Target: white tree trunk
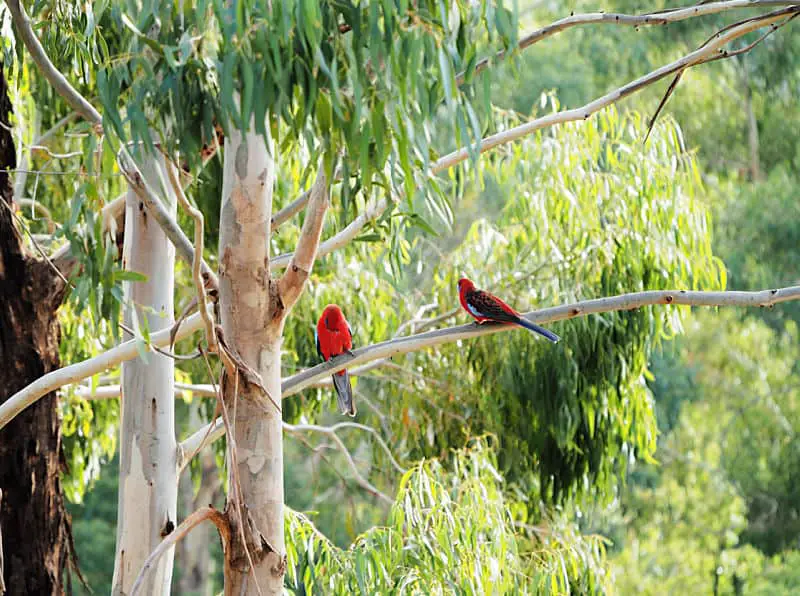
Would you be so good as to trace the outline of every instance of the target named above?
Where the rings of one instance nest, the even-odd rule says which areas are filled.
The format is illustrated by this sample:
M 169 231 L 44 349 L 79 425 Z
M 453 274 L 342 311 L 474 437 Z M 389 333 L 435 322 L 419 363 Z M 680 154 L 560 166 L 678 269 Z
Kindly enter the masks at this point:
M 150 350 L 145 361 L 140 358 L 124 363 L 122 369 L 122 415 L 121 422 L 117 536 L 113 586 L 113 595 L 128 594 L 146 558 L 175 526 L 178 482 L 177 467 L 177 448 L 174 425 L 174 360 Z M 130 190 L 126 197 L 125 239 L 123 261 L 126 269 L 144 274 L 149 278 L 144 282 L 125 282 L 126 305 L 124 319 L 128 327 L 134 328 L 134 308 L 141 328 L 146 318 L 150 333 L 170 327 L 173 323 L 174 248 L 156 221 L 149 216 L 134 192 Z M 158 563 L 143 592 L 150 595 L 169 594 L 172 574 L 174 550 L 170 550 Z M 153 188 L 162 188 L 159 175 L 167 181 L 164 159 L 148 158 L 141 171 Z M 176 211 L 175 196 L 167 192 L 168 209 L 173 215 Z
M 235 130 L 225 143 L 220 233 L 220 316 L 226 342 L 260 376 L 264 386 L 279 405 L 281 388 L 280 353 L 283 308 L 277 296 L 277 282 L 270 282 L 268 254 L 274 175 L 273 147 L 267 148 L 263 137 L 251 132 L 245 135 Z M 283 506 L 283 464 L 281 414 L 256 386 L 248 385 L 240 375 L 239 381 L 229 378 L 224 387 L 225 401 L 231 418 L 237 450 L 237 467 L 229 455 L 229 492 L 226 510 L 232 529 L 232 548 L 226 557 L 225 594 L 258 595 L 257 582 L 263 595 L 281 594 L 285 562 Z M 234 487 L 237 480 L 241 483 L 244 506 L 239 512 Z M 243 532 L 246 536 L 247 550 L 255 565 L 255 583 L 241 537 Z M 233 398 L 238 384 L 238 398 Z M 239 525 L 240 514 L 245 527 Z

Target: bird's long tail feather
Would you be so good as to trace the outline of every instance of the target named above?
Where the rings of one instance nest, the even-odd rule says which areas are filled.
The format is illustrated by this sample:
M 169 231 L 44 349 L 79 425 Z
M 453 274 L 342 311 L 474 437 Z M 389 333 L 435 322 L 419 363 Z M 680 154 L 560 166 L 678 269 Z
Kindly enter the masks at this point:
M 342 413 L 354 417 L 356 413 L 349 373 L 345 370 L 343 374 L 336 374 L 332 377 L 338 400 L 338 404 Z
M 560 339 L 560 337 L 554 333 L 540 326 L 521 317 L 516 322 L 521 326 L 532 331 L 541 335 L 546 338 L 553 343 L 557 343 Z

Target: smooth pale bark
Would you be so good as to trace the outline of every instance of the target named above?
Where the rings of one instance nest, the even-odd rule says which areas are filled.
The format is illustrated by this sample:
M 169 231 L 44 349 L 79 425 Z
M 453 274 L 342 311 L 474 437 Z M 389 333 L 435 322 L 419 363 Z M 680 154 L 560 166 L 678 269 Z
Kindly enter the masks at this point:
M 225 144 L 220 232 L 220 315 L 225 341 L 251 369 L 259 375 L 266 390 L 280 403 L 280 353 L 283 307 L 277 295 L 277 282 L 270 282 L 268 252 L 274 178 L 274 148 L 266 146 L 264 138 L 254 133 L 252 129 L 246 136 L 235 129 Z M 229 491 L 226 512 L 231 526 L 232 548 L 226 557 L 225 576 L 225 594 L 257 595 L 259 591 L 264 595 L 281 593 L 285 568 L 283 504 L 283 466 L 281 413 L 265 397 L 261 389 L 248 383 L 239 375 L 238 380 L 228 376 L 223 390 L 235 440 L 236 464 L 229 452 Z M 239 509 L 235 487 L 239 481 L 244 507 Z M 254 574 L 250 572 L 250 558 L 254 564 Z
M 177 500 L 177 450 L 174 425 L 174 360 L 155 352 L 148 352 L 145 360 L 140 357 L 122 364 L 122 415 L 121 424 L 117 540 L 113 584 L 113 595 L 128 594 L 147 557 L 175 527 Z M 130 190 L 126 197 L 125 238 L 123 261 L 125 269 L 147 275 L 147 282 L 125 282 L 126 309 L 124 319 L 129 328 L 135 328 L 133 307 L 140 327 L 146 322 L 150 332 L 168 328 L 173 324 L 173 294 L 175 249 L 159 225 L 148 213 L 135 193 Z M 143 593 L 154 595 L 170 593 L 174 553 L 172 549 L 158 560 L 157 568 L 149 576 Z M 148 157 L 143 173 L 151 184 L 156 185 L 160 175 L 166 177 L 164 159 Z M 175 196 L 167 193 L 170 203 L 164 207 L 174 216 L 176 209 Z

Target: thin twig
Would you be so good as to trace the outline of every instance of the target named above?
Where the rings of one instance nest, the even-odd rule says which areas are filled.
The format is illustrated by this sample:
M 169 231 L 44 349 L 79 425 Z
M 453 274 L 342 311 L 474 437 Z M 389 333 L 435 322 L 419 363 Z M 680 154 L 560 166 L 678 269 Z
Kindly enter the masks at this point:
M 670 9 L 638 15 L 618 13 L 585 13 L 562 18 L 542 28 L 537 29 L 521 36 L 518 45 L 511 50 L 521 51 L 557 33 L 576 26 L 602 24 L 617 25 L 634 27 L 664 25 L 698 17 L 711 15 L 738 8 L 749 9 L 770 6 L 784 6 L 797 4 L 798 2 L 773 0 L 731 0 Z M 477 75 L 491 65 L 493 61 L 500 61 L 508 55 L 504 49 L 489 58 L 485 58 L 476 63 L 473 75 Z M 465 81 L 466 73 L 462 72 L 456 78 L 456 83 L 461 86 Z
M 378 489 L 362 476 L 346 446 L 336 433 L 330 429 L 313 425 L 292 425 L 284 422 L 284 431 L 295 436 L 304 431 L 318 432 L 327 435 L 336 445 L 345 458 L 349 467 L 355 478 L 357 484 L 373 495 L 390 504 L 394 501 Z
M 473 150 L 481 154 L 501 145 L 509 143 L 528 135 L 540 129 L 562 123 L 584 120 L 604 108 L 621 100 L 670 75 L 702 62 L 729 43 L 753 31 L 770 25 L 800 11 L 800 2 L 794 2 L 790 7 L 772 12 L 723 30 L 714 35 L 708 44 L 609 93 L 578 108 L 566 110 L 535 119 L 523 124 L 487 137 L 470 148 L 464 147 L 438 159 L 430 168 L 432 174 L 446 170 L 468 159 Z
M 233 432 L 222 392 L 222 384 L 220 383 L 217 394 L 218 403 L 217 409 L 221 411 L 225 428 L 227 432 L 228 447 L 231 458 L 233 487 L 231 487 L 234 497 L 235 506 L 237 513 L 240 538 L 248 560 L 250 568 L 258 593 L 263 595 L 255 573 L 255 566 L 245 537 L 243 512 L 244 501 L 238 467 L 238 457 L 235 436 Z M 209 375 L 213 380 L 213 371 L 206 352 L 199 346 Z M 234 404 L 238 393 L 238 373 L 234 377 L 236 384 L 234 388 Z
M 167 160 L 166 165 L 169 180 L 174 192 L 183 208 L 187 211 L 194 220 L 194 249 L 192 263 L 192 274 L 200 313 L 205 325 L 207 343 L 211 352 L 217 352 L 217 344 L 214 323 L 208 312 L 206 300 L 206 291 L 202 271 L 204 244 L 204 217 L 201 211 L 192 206 L 185 195 L 183 190 L 177 179 L 174 166 Z
M 121 171 L 131 187 L 153 217 L 160 225 L 169 239 L 175 246 L 180 256 L 188 263 L 193 263 L 195 250 L 191 242 L 175 220 L 168 212 L 141 172 L 127 148 L 123 146 L 118 152 L 117 161 Z M 217 277 L 207 264 L 202 260 L 203 276 L 207 276 L 214 289 L 218 287 Z M 164 158 L 168 168 L 170 163 Z

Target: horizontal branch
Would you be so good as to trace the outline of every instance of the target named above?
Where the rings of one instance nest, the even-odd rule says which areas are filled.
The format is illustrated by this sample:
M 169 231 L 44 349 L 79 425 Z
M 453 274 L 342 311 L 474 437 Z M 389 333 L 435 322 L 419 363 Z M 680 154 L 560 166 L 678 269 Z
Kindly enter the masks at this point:
M 755 30 L 771 25 L 800 12 L 800 1 L 782 4 L 792 4 L 789 8 L 775 11 L 743 22 L 737 25 L 723 30 L 711 38 L 707 44 L 677 60 L 651 72 L 578 108 L 561 111 L 541 117 L 505 131 L 484 138 L 479 142 L 478 150 L 481 154 L 501 145 L 512 142 L 543 128 L 559 124 L 587 119 L 596 112 L 625 98 L 670 75 L 702 62 L 719 53 L 725 45 Z M 468 159 L 471 151 L 467 148 L 461 148 L 438 159 L 430 168 L 432 175 L 444 171 Z
M 573 15 L 558 20 L 546 26 L 522 35 L 515 49 L 523 50 L 566 29 L 578 26 L 598 24 L 620 25 L 633 27 L 665 25 L 693 18 L 711 15 L 735 9 L 783 6 L 794 6 L 800 4 L 798 0 L 730 0 L 695 5 L 639 15 L 597 12 Z M 506 51 L 502 50 L 492 57 L 482 59 L 476 64 L 474 74 L 478 74 L 490 66 L 492 61 L 503 60 L 506 56 Z M 464 83 L 465 73 L 460 73 L 455 80 L 459 86 Z
M 60 96 L 78 113 L 97 128 L 102 126 L 102 116 L 69 82 L 50 60 L 34 32 L 29 18 L 19 0 L 8 0 L 6 2 L 17 30 L 33 60 L 45 78 Z
M 800 285 L 785 288 L 752 292 L 735 291 L 713 292 L 674 290 L 639 292 L 585 301 L 533 311 L 524 315 L 529 320 L 540 324 L 574 318 L 591 314 L 635 309 L 651 305 L 722 306 L 763 307 L 800 299 Z M 499 324 L 479 324 L 473 323 L 399 338 L 354 350 L 351 355 L 345 354 L 285 379 L 282 384 L 282 398 L 286 398 L 308 387 L 319 380 L 343 369 L 366 364 L 375 360 L 421 350 L 443 344 L 511 330 L 516 327 Z
M 0 406 L 0 430 L 4 427 L 19 413 L 49 393 L 65 385 L 72 384 L 109 369 L 123 362 L 138 357 L 140 345 L 144 339 L 136 338 L 127 341 L 93 358 L 61 368 L 46 374 L 13 395 Z M 186 319 L 176 335 L 177 339 L 185 338 L 203 327 L 201 315 L 197 313 Z M 171 329 L 165 329 L 150 335 L 150 344 L 162 348 L 169 345 Z M 144 349 L 148 350 L 148 344 L 144 344 Z
M 533 311 L 523 315 L 529 320 L 540 324 L 600 313 L 628 310 L 654 305 L 766 307 L 789 301 L 800 300 L 800 285 L 787 288 L 749 292 L 736 291 L 722 292 L 712 292 L 673 290 L 639 292 L 585 301 Z M 435 346 L 511 330 L 516 327 L 499 324 L 479 324 L 473 323 L 398 338 L 354 350 L 351 355 L 343 355 L 284 379 L 282 383 L 282 398 L 286 398 L 308 388 L 317 386 L 329 379 L 332 374 L 347 367 L 353 375 L 356 370 L 365 371 L 376 362 L 382 363 L 394 356 L 418 351 Z M 199 429 L 180 445 L 182 453 L 193 453 L 208 432 L 207 445 L 221 437 L 226 433 L 220 419 Z M 447 312 L 447 319 L 453 314 Z M 181 468 L 189 462 L 182 462 Z

